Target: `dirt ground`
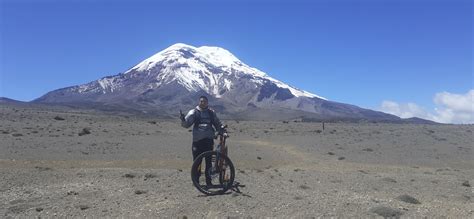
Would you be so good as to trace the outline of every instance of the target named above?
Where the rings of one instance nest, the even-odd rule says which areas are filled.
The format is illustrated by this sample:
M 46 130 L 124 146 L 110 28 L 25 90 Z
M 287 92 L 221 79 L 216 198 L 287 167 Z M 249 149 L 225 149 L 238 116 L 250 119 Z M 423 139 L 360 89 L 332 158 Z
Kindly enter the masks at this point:
M 324 131 L 321 123 L 305 123 L 294 121 L 223 121 L 229 125 L 230 136 L 228 140 L 229 154 L 236 168 L 236 181 L 240 184 L 224 195 L 204 196 L 193 187 L 190 176 L 192 162 L 190 130 L 181 128 L 178 120 L 162 120 L 151 117 L 118 116 L 80 111 L 43 109 L 0 105 L 0 217 L 100 216 L 206 218 L 237 217 L 298 217 L 429 217 L 474 218 L 474 180 L 474 125 L 425 125 L 362 123 L 326 123 Z

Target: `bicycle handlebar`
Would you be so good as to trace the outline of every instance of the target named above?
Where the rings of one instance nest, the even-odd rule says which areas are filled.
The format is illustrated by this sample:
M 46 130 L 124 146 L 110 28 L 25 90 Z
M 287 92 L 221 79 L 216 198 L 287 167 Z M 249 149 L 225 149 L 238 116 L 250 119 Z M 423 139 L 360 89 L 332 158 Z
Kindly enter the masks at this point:
M 216 133 L 215 138 L 216 140 L 218 136 L 221 135 L 226 138 L 229 137 L 227 129 L 228 126 L 226 125 L 221 125 L 220 130 Z

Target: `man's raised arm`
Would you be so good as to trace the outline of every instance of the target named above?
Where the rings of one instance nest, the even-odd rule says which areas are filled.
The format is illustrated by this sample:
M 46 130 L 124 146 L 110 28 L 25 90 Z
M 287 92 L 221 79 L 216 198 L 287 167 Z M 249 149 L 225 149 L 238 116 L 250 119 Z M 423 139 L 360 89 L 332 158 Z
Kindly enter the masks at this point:
M 192 111 L 191 109 L 188 113 L 184 118 L 182 117 L 180 117 L 184 119 L 181 119 L 181 126 L 185 128 L 189 128 L 194 122 L 195 118 L 194 117 L 194 108 Z

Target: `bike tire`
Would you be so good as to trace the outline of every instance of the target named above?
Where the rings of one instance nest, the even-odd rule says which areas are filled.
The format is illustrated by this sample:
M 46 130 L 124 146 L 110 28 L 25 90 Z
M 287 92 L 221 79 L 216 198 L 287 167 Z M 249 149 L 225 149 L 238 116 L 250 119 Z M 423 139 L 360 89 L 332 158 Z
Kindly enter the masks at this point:
M 191 177 L 195 188 L 202 193 L 208 195 L 216 195 L 224 193 L 232 187 L 234 181 L 235 175 L 235 170 L 232 161 L 225 155 L 215 151 L 208 151 L 199 155 L 194 161 L 191 170 Z M 218 157 L 223 161 L 224 161 L 226 170 L 227 172 L 227 167 L 230 171 L 229 181 L 228 179 L 225 184 L 223 181 L 222 170 L 217 170 L 212 174 L 218 175 L 218 179 L 219 185 L 215 185 L 214 187 L 210 187 L 201 185 L 199 179 L 203 173 L 200 173 L 200 167 L 203 162 L 203 159 L 210 159 Z M 206 178 L 205 173 L 202 177 Z

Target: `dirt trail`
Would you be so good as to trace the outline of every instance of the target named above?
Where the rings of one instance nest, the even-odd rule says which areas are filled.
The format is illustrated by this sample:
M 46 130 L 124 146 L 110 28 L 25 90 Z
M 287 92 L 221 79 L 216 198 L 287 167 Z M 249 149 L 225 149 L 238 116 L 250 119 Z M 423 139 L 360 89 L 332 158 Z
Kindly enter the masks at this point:
M 314 170 L 324 172 L 332 172 L 337 173 L 366 171 L 386 173 L 390 173 L 395 174 L 408 171 L 413 173 L 423 171 L 435 171 L 439 168 L 429 167 L 421 167 L 417 166 L 409 167 L 405 165 L 372 164 L 368 163 L 362 163 L 346 161 L 333 160 L 323 159 L 319 156 L 303 151 L 303 149 L 293 145 L 287 144 L 279 144 L 274 142 L 259 140 L 245 140 L 241 141 L 237 141 L 237 143 L 252 145 L 256 146 L 263 150 L 265 154 L 277 150 L 283 152 L 292 157 L 285 162 L 276 161 L 275 167 L 291 170 L 293 169 L 310 170 Z

